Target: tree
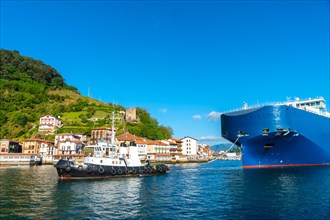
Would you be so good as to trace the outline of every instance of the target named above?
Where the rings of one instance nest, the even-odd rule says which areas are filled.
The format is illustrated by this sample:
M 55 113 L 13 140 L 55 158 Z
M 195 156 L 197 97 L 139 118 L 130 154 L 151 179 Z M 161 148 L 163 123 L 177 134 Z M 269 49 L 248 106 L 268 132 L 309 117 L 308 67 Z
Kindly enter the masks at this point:
M 0 125 L 4 125 L 7 121 L 7 117 L 3 111 L 0 111 Z
M 51 87 L 56 88 L 62 88 L 64 83 L 63 78 L 61 77 L 56 77 L 52 79 L 50 85 Z

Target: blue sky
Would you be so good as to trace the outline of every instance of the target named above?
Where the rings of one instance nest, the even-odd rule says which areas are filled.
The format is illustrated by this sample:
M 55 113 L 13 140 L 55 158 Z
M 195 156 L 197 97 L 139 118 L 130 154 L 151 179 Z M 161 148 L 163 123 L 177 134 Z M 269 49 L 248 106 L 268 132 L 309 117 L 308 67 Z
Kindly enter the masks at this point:
M 89 87 L 91 97 L 108 103 L 113 102 L 128 107 L 142 107 L 147 109 L 153 117 L 158 119 L 159 123 L 173 128 L 175 137 L 191 136 L 211 145 L 224 141 L 220 137 L 220 121 L 212 118 L 219 112 L 241 107 L 244 101 L 251 105 L 266 102 L 285 101 L 287 97 L 313 98 L 322 95 L 329 102 L 329 1 L 301 1 L 297 0 L 285 1 L 184 1 L 105 1 L 11 1 L 1 0 L 1 24 L 0 47 L 9 50 L 18 50 L 22 55 L 41 60 L 58 70 L 69 85 L 76 86 L 81 93 L 87 96 Z

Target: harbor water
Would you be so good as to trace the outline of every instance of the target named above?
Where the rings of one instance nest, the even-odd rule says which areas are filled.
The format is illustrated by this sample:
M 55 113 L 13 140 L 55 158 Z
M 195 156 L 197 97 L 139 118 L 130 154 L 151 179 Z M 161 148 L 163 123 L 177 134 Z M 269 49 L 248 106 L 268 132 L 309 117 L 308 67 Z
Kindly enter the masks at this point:
M 170 172 L 165 175 L 148 177 L 138 177 L 90 180 L 73 180 L 59 181 L 55 168 L 51 165 L 45 166 L 38 166 L 0 167 L 0 219 L 326 219 L 330 219 L 330 167 L 298 167 L 267 169 L 252 169 L 242 170 L 240 161 L 223 161 L 217 160 L 209 163 L 170 165 Z

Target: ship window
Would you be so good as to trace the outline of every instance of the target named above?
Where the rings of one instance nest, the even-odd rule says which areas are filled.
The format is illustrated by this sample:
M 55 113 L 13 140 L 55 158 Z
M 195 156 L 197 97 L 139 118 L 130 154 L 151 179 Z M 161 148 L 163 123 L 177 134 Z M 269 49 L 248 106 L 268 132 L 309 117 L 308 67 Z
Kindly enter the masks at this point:
M 114 161 L 112 161 L 112 164 L 114 164 Z

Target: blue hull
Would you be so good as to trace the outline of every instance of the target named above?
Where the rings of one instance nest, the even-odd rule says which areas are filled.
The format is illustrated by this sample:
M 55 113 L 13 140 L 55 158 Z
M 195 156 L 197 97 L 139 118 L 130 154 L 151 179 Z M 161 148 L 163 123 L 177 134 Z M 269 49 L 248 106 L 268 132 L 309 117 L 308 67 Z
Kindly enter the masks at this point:
M 330 165 L 330 144 L 329 140 L 330 128 L 330 118 L 292 107 L 283 105 L 277 106 L 267 106 L 223 114 L 221 116 L 221 128 L 222 137 L 234 143 L 238 146 L 242 147 L 242 158 L 243 168 L 266 167 L 289 166 L 301 166 Z

